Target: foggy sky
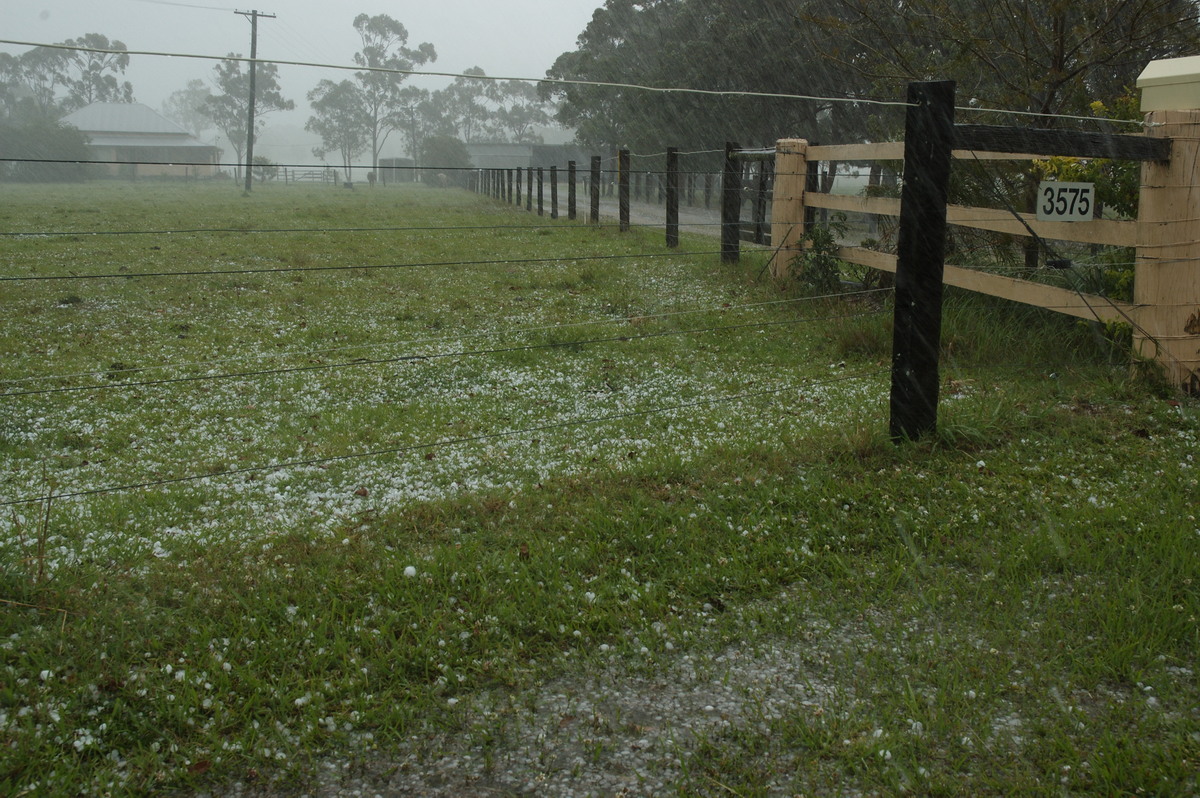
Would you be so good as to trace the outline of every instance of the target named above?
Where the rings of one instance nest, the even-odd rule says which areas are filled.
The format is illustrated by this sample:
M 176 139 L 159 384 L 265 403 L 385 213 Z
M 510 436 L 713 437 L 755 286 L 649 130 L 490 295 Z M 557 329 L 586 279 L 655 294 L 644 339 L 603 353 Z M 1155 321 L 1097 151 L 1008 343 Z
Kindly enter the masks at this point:
M 422 68 L 455 73 L 479 65 L 488 75 L 540 78 L 562 52 L 574 50 L 576 39 L 604 0 L 367 0 L 345 3 L 334 0 L 255 0 L 249 5 L 225 5 L 221 0 L 0 0 L 0 38 L 51 44 L 95 32 L 122 42 L 131 50 L 223 56 L 232 51 L 249 56 L 251 27 L 247 18 L 233 12 L 254 9 L 277 17 L 259 20 L 258 58 L 349 65 L 361 44 L 351 22 L 359 13 L 386 14 L 406 25 L 409 48 L 428 41 L 436 48 L 438 60 Z M 135 99 L 159 111 L 164 98 L 197 77 L 210 84 L 215 61 L 134 56 L 123 78 L 133 83 Z M 340 82 L 352 73 L 286 66 L 280 68 L 280 81 L 284 96 L 297 102 L 297 112 L 267 117 L 268 126 L 278 130 L 301 128 L 310 114 L 303 96 L 324 77 Z M 409 82 L 431 90 L 445 87 L 449 79 L 415 78 Z M 0 50 L 16 54 L 29 48 L 0 45 Z

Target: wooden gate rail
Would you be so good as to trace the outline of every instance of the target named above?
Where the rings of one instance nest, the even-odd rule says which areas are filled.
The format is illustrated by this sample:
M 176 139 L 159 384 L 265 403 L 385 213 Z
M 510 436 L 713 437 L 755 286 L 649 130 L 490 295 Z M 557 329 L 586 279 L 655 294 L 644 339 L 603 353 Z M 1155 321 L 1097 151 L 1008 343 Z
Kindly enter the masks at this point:
M 1138 221 L 1099 219 L 1084 223 L 1042 222 L 1030 214 L 996 209 L 946 205 L 947 224 L 1020 236 L 1136 249 L 1134 302 L 1122 302 L 1030 281 L 945 264 L 944 283 L 1088 319 L 1131 322 L 1138 354 L 1158 362 L 1171 382 L 1190 392 L 1200 391 L 1200 225 L 1200 190 L 1194 169 L 1200 161 L 1200 111 L 1158 111 L 1149 115 L 1146 135 L 1125 135 L 954 124 L 951 135 L 952 156 L 959 160 L 1031 160 L 1058 156 L 1134 160 L 1143 162 Z M 773 274 L 783 276 L 800 247 L 813 208 L 897 217 L 902 211 L 900 199 L 834 195 L 817 192 L 805 179 L 818 161 L 899 161 L 905 158 L 904 142 L 817 146 L 797 138 L 777 142 L 773 237 L 779 246 L 771 264 Z M 844 261 L 895 273 L 897 256 L 849 245 L 838 252 Z

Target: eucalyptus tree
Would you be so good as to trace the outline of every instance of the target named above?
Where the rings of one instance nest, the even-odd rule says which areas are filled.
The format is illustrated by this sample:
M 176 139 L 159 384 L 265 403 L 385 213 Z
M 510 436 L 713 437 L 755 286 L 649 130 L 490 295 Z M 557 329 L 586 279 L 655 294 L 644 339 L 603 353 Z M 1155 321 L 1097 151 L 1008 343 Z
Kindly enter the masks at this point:
M 510 142 L 542 144 L 542 137 L 535 132 L 536 126 L 546 125 L 552 120 L 547 108 L 547 102 L 539 95 L 536 85 L 522 80 L 510 80 L 496 83 L 492 87 L 491 96 L 496 107 L 492 114 L 495 131 L 502 133 Z
M 131 82 L 119 80 L 118 75 L 123 75 L 129 64 L 130 58 L 125 44 L 117 40 L 110 40 L 102 34 L 90 33 L 76 39 L 65 40 L 64 45 L 72 49 L 66 50 L 67 56 L 61 61 L 65 75 L 66 97 L 63 102 L 63 108 L 68 111 L 83 107 L 94 102 L 108 102 L 129 103 L 133 101 L 133 88 Z
M 433 92 L 431 99 L 447 131 L 466 144 L 484 140 L 490 132 L 489 121 L 493 113 L 488 103 L 490 84 L 483 69 L 476 66 L 467 69 L 446 88 Z
M 354 81 L 346 80 L 336 83 L 327 79 L 322 81 L 306 95 L 314 113 L 305 124 L 305 129 L 320 136 L 322 140 L 322 145 L 313 149 L 314 155 L 323 159 L 330 153 L 337 153 L 349 180 L 354 160 L 371 146 L 371 140 L 368 136 L 369 122 L 362 90 Z
M 409 85 L 398 92 L 392 118 L 394 126 L 404 134 L 406 150 L 412 157 L 415 164 L 420 165 L 424 141 L 429 137 L 444 129 L 444 124 L 438 113 L 430 91 Z
M 401 93 L 403 82 L 414 68 L 437 59 L 435 47 L 427 42 L 412 48 L 407 47 L 408 32 L 404 25 L 385 14 L 371 16 L 364 13 L 354 18 L 353 25 L 360 37 L 361 49 L 353 55 L 355 64 L 364 69 L 355 75 L 362 99 L 373 169 L 377 168 L 379 155 L 390 133 L 398 129 L 410 99 Z
M 1047 115 L 1034 124 L 1053 127 L 1062 123 L 1055 115 L 1087 115 L 1093 102 L 1110 103 L 1131 89 L 1138 74 L 1150 60 L 1194 53 L 1200 41 L 1196 2 L 1186 0 L 828 0 L 828 13 L 811 15 L 810 21 L 835 32 L 842 48 L 827 55 L 832 69 L 847 69 L 868 79 L 880 92 L 900 96 L 906 81 L 938 78 L 956 80 L 960 97 L 984 107 Z
M 213 94 L 203 80 L 194 79 L 187 82 L 184 88 L 172 92 L 162 104 L 163 115 L 178 123 L 199 139 L 205 132 L 213 128 L 213 121 L 204 111 L 205 104 Z
M 214 67 L 216 92 L 202 102 L 202 111 L 225 136 L 236 155 L 236 175 L 240 176 L 240 171 L 247 140 L 247 127 L 249 112 L 250 78 L 248 70 L 242 69 L 245 63 L 240 54 L 231 53 Z M 295 109 L 294 101 L 283 97 L 278 81 L 278 65 L 259 61 L 256 67 L 255 96 L 255 138 L 259 134 L 264 123 L 263 116 L 271 112 Z
M 668 144 L 690 149 L 713 149 L 726 140 L 765 145 L 786 136 L 824 137 L 832 124 L 846 129 L 859 110 L 852 105 L 807 97 L 853 98 L 861 89 L 860 82 L 827 70 L 800 15 L 812 2 L 791 0 L 608 0 L 577 39 L 577 50 L 560 55 L 539 88 L 543 96 L 559 100 L 556 118 L 565 126 L 576 128 L 580 140 L 593 146 L 625 146 L 653 151 Z
M 126 45 L 97 33 L 90 33 L 76 39 L 69 39 L 54 47 L 36 47 L 14 56 L 7 54 L 0 65 L 6 97 L 28 101 L 45 117 L 56 118 L 93 102 L 133 102 L 133 90 L 131 82 L 119 80 L 129 63 Z

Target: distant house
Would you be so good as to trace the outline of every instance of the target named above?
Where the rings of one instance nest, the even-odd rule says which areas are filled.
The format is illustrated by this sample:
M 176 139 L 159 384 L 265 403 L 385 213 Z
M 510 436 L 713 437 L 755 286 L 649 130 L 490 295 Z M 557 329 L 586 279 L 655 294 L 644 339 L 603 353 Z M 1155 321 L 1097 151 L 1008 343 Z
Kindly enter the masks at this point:
M 590 157 L 586 151 L 573 145 L 512 144 L 506 143 L 472 143 L 466 145 L 473 166 L 477 168 L 530 168 L 557 166 L 561 169 L 566 169 L 570 161 L 576 161 L 577 169 L 586 169 L 589 163 Z
M 146 177 L 212 177 L 216 175 L 221 154 L 220 148 L 202 143 L 180 126 L 140 103 L 110 103 L 96 102 L 69 114 L 61 121 L 77 128 L 89 138 L 89 147 L 93 160 L 113 164 L 106 170 L 113 176 L 129 178 Z

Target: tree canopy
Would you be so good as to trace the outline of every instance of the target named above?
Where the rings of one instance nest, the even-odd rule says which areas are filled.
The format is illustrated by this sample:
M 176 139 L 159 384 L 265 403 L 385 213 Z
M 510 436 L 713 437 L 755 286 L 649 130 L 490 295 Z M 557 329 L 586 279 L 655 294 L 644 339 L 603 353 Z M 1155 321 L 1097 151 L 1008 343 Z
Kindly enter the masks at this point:
M 831 63 L 856 73 L 880 91 L 899 95 L 906 81 L 941 78 L 957 80 L 959 94 L 966 102 L 992 108 L 1051 115 L 1038 125 L 1054 126 L 1052 115 L 1087 115 L 1092 102 L 1111 103 L 1131 90 L 1138 75 L 1150 60 L 1192 54 L 1200 40 L 1196 3 L 1188 0 L 831 0 L 824 7 L 833 13 L 810 13 L 808 20 L 833 30 L 842 47 L 828 58 Z
M 249 110 L 250 75 L 240 54 L 230 53 L 226 59 L 221 61 L 214 67 L 215 83 L 218 93 L 212 94 L 203 102 L 202 110 L 212 121 L 215 127 L 223 132 L 236 154 L 239 166 L 246 148 Z M 256 66 L 255 95 L 255 137 L 262 129 L 263 115 L 276 111 L 294 109 L 294 101 L 284 98 L 279 87 L 277 65 L 260 61 Z
M 130 82 L 120 80 L 130 61 L 125 44 L 98 33 L 88 33 L 76 39 L 69 39 L 62 43 L 64 47 L 35 47 L 18 55 L 0 54 L 0 84 L 4 84 L 0 95 L 10 112 L 17 103 L 27 106 L 24 112 L 35 111 L 45 118 L 56 119 L 93 102 L 133 102 L 133 89 Z
M 414 48 L 407 47 L 408 33 L 403 24 L 385 14 L 371 16 L 364 13 L 354 18 L 353 25 L 360 37 L 361 49 L 353 55 L 354 64 L 366 69 L 355 73 L 368 130 L 373 169 L 377 167 L 380 152 L 390 133 L 404 125 L 404 115 L 412 99 L 400 93 L 408 71 L 436 59 L 435 47 L 427 41 Z
M 371 144 L 369 136 L 370 124 L 361 88 L 352 80 L 344 80 L 338 83 L 328 80 L 323 80 L 306 95 L 314 112 L 305 125 L 305 129 L 320 136 L 323 144 L 313 150 L 314 155 L 323 159 L 331 152 L 337 153 L 348 178 L 355 158 L 367 150 Z
M 546 78 L 590 84 L 542 83 L 542 96 L 559 98 L 558 122 L 577 129 L 580 141 L 591 146 L 655 150 L 666 145 L 700 149 L 733 139 L 744 145 L 764 145 L 786 136 L 845 142 L 894 133 L 899 119 L 855 101 L 866 99 L 902 100 L 906 81 L 936 79 L 956 79 L 961 97 L 992 107 L 1052 114 L 1086 114 L 1092 101 L 1111 102 L 1124 93 L 1149 60 L 1194 52 L 1199 41 L 1193 0 L 699 0 L 607 0 L 579 37 L 576 49 L 559 56 Z M 654 92 L 605 84 L 631 84 L 659 89 L 686 88 L 719 93 L 706 95 L 665 91 Z M 833 98 L 844 101 L 736 96 L 739 92 Z

